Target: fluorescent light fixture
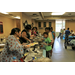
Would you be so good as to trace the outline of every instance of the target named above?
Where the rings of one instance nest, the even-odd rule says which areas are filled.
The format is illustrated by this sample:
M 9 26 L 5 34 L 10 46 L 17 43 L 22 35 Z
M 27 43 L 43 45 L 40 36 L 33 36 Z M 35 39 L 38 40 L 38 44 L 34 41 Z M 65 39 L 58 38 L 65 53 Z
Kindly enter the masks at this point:
M 54 12 L 50 15 L 62 15 L 66 12 Z
M 19 17 L 13 17 L 19 19 L 21 18 Z
M 9 14 L 6 12 L 0 12 L 4 14 Z

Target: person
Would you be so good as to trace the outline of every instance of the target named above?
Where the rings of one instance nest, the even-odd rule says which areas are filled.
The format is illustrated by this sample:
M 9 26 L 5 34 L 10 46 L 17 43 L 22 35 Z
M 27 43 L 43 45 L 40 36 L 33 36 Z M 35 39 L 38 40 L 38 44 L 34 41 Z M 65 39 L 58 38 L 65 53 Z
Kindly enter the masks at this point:
M 36 36 L 35 28 L 33 26 L 31 34 L 32 35 Z
M 43 33 L 45 39 L 45 43 L 44 44 L 46 48 L 46 57 L 50 58 L 50 54 L 52 49 L 51 45 L 52 45 L 50 38 L 48 37 L 48 33 L 46 32 Z
M 62 29 L 61 29 L 59 34 L 57 38 L 59 38 L 62 34 Z
M 73 30 L 71 30 L 71 36 L 73 36 L 75 34 Z
M 51 27 L 52 37 L 53 35 L 53 39 L 54 41 L 55 39 L 55 32 L 53 31 L 53 27 Z M 54 44 L 54 42 L 53 40 L 52 48 L 53 48 Z
M 37 27 L 35 27 L 35 30 L 36 34 L 39 34 L 39 31 L 37 31 Z
M 24 43 L 31 42 L 30 37 L 29 31 L 31 30 L 31 26 L 30 25 L 26 25 L 25 29 L 23 30 L 21 34 L 22 34 L 22 35 L 19 40 L 21 43 L 21 44 Z
M 65 33 L 65 28 L 64 30 L 64 35 Z
M 69 28 L 67 28 L 67 30 L 65 32 L 65 45 L 67 43 L 68 45 L 68 37 L 70 34 Z
M 48 31 L 48 36 L 50 39 L 53 45 L 54 40 L 53 39 L 53 38 L 52 34 L 51 29 L 50 27 L 46 27 L 45 30 L 47 33 Z M 50 52 L 50 53 L 52 57 L 52 49 Z
M 14 57 L 16 57 L 19 61 L 21 57 L 23 57 L 24 52 L 23 48 L 24 50 L 25 46 L 21 44 L 17 38 L 18 37 L 22 36 L 21 35 L 20 29 L 18 28 L 13 28 L 11 31 L 10 35 L 7 37 L 5 46 L 4 47 L 4 48 L 1 53 L 1 61 L 4 62 L 11 62 L 13 58 Z

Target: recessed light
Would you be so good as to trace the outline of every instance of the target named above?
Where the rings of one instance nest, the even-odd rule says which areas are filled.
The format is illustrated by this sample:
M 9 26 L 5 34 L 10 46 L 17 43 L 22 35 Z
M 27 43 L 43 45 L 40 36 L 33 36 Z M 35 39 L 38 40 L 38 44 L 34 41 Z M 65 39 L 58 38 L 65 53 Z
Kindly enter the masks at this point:
M 54 12 L 50 15 L 62 15 L 66 12 Z
M 0 12 L 4 14 L 9 14 L 6 12 Z

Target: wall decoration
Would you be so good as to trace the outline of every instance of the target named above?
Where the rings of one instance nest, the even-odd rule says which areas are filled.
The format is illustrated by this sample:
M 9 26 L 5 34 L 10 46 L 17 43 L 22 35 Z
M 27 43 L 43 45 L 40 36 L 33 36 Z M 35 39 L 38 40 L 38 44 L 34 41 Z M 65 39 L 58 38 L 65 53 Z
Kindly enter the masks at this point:
M 0 22 L 0 34 L 3 34 L 3 22 Z
M 49 27 L 51 27 L 51 22 L 49 22 Z

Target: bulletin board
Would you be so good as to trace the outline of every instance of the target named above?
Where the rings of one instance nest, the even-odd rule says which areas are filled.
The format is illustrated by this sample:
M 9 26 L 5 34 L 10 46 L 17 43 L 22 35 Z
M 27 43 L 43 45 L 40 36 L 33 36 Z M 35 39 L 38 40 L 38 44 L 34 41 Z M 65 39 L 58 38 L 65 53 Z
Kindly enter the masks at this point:
M 0 21 L 0 34 L 3 34 L 3 22 Z

